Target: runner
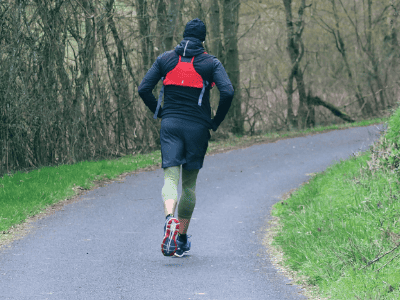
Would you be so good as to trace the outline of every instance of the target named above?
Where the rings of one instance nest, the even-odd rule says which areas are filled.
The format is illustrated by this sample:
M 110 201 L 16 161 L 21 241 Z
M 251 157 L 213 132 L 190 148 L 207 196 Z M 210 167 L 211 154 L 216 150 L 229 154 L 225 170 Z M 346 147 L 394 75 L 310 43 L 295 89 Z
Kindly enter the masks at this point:
M 164 171 L 164 185 L 162 189 L 162 194 L 166 219 L 164 227 L 164 236 L 161 247 L 162 253 L 166 256 L 176 256 L 181 257 L 190 251 L 191 245 L 190 237 L 187 232 L 196 201 L 195 191 L 198 172 L 202 167 L 210 136 L 209 129 L 216 130 L 224 119 L 230 107 L 234 93 L 232 85 L 224 68 L 219 60 L 215 57 L 205 53 L 202 42 L 206 39 L 206 26 L 199 18 L 187 22 L 181 43 L 173 50 L 165 52 L 159 56 L 140 84 L 138 91 L 145 104 L 154 114 L 154 118 L 162 118 L 160 134 L 162 159 L 162 167 Z M 211 120 L 211 111 L 209 99 L 210 90 L 215 83 L 220 92 L 220 101 L 215 117 Z M 178 196 L 178 187 L 181 165 L 182 167 L 182 193 L 178 207 L 178 220 L 174 217 Z M 163 84 L 158 101 L 151 92 L 161 78 Z M 164 106 L 160 106 L 164 94 Z

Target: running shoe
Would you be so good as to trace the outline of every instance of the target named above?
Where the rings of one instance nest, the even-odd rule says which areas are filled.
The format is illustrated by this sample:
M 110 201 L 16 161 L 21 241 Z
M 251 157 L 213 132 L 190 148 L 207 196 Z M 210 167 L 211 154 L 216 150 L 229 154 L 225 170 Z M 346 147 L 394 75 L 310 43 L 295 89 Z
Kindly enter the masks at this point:
M 164 256 L 173 256 L 175 253 L 177 249 L 177 235 L 179 231 L 179 220 L 173 217 L 168 217 L 165 223 L 164 228 L 164 237 L 161 245 L 161 249 Z
M 183 257 L 185 254 L 189 253 L 191 246 L 191 240 L 190 242 L 191 235 L 189 235 L 188 234 L 186 243 L 184 242 L 179 240 L 179 236 L 176 241 L 177 241 L 177 249 L 175 253 L 175 256 L 179 257 Z

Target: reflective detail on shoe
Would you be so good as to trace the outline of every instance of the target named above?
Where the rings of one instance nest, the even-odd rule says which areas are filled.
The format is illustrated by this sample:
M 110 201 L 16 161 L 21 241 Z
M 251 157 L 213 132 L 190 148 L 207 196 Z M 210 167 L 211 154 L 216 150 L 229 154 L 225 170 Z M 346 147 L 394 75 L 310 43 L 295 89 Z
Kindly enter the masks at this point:
M 164 227 L 164 237 L 161 246 L 161 250 L 164 256 L 173 256 L 175 253 L 177 249 L 177 237 L 179 230 L 179 220 L 173 217 L 169 217 L 166 221 Z
M 177 249 L 175 253 L 175 256 L 179 257 L 183 257 L 186 254 L 190 252 L 191 246 L 191 235 L 188 235 L 187 238 L 187 242 L 185 243 L 179 240 L 179 238 L 175 241 L 177 241 Z

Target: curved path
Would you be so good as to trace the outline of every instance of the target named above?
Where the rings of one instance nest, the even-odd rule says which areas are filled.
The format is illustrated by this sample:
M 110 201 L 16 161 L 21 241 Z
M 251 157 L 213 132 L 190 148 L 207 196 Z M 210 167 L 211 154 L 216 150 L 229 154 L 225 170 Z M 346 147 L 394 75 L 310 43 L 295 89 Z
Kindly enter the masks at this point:
M 162 169 L 127 176 L 123 182 L 116 182 L 81 195 L 82 200 L 66 206 L 60 211 L 36 222 L 31 233 L 0 252 L 0 299 L 205 299 L 229 300 L 236 299 L 305 299 L 298 287 L 286 284 L 290 282 L 277 272 L 270 262 L 261 240 L 270 214 L 271 206 L 279 200 L 280 196 L 308 180 L 307 174 L 322 171 L 335 161 L 349 157 L 352 153 L 365 150 L 379 136 L 379 129 L 375 126 L 342 130 L 310 136 L 284 140 L 206 157 L 204 167 L 199 174 L 197 188 L 197 204 L 189 230 L 193 236 L 191 255 L 183 258 L 171 258 L 162 256 L 160 248 L 163 232 L 164 219 L 161 198 L 163 179 Z

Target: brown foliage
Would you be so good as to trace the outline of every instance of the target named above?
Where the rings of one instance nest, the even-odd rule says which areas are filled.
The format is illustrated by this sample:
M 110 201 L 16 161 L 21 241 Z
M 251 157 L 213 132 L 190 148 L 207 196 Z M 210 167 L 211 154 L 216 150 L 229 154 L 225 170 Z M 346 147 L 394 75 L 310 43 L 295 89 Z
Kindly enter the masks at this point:
M 0 1 L 0 173 L 51 165 L 98 159 L 149 151 L 159 148 L 160 121 L 155 121 L 137 94 L 137 86 L 160 52 L 173 48 L 180 41 L 185 23 L 197 16 L 205 21 L 208 30 L 205 49 L 222 61 L 234 85 L 236 97 L 228 117 L 219 130 L 219 136 L 227 136 L 233 132 L 255 135 L 261 132 L 340 122 L 363 118 L 367 115 L 377 116 L 395 104 L 398 92 L 397 64 L 398 58 L 398 3 L 366 1 L 364 7 L 356 1 L 353 7 L 345 1 L 331 0 L 310 7 L 310 1 L 268 0 L 243 2 L 234 0 L 204 1 L 165 0 L 105 1 L 86 0 L 76 1 L 22 1 Z M 218 91 L 212 90 L 212 111 L 215 112 L 218 102 Z

